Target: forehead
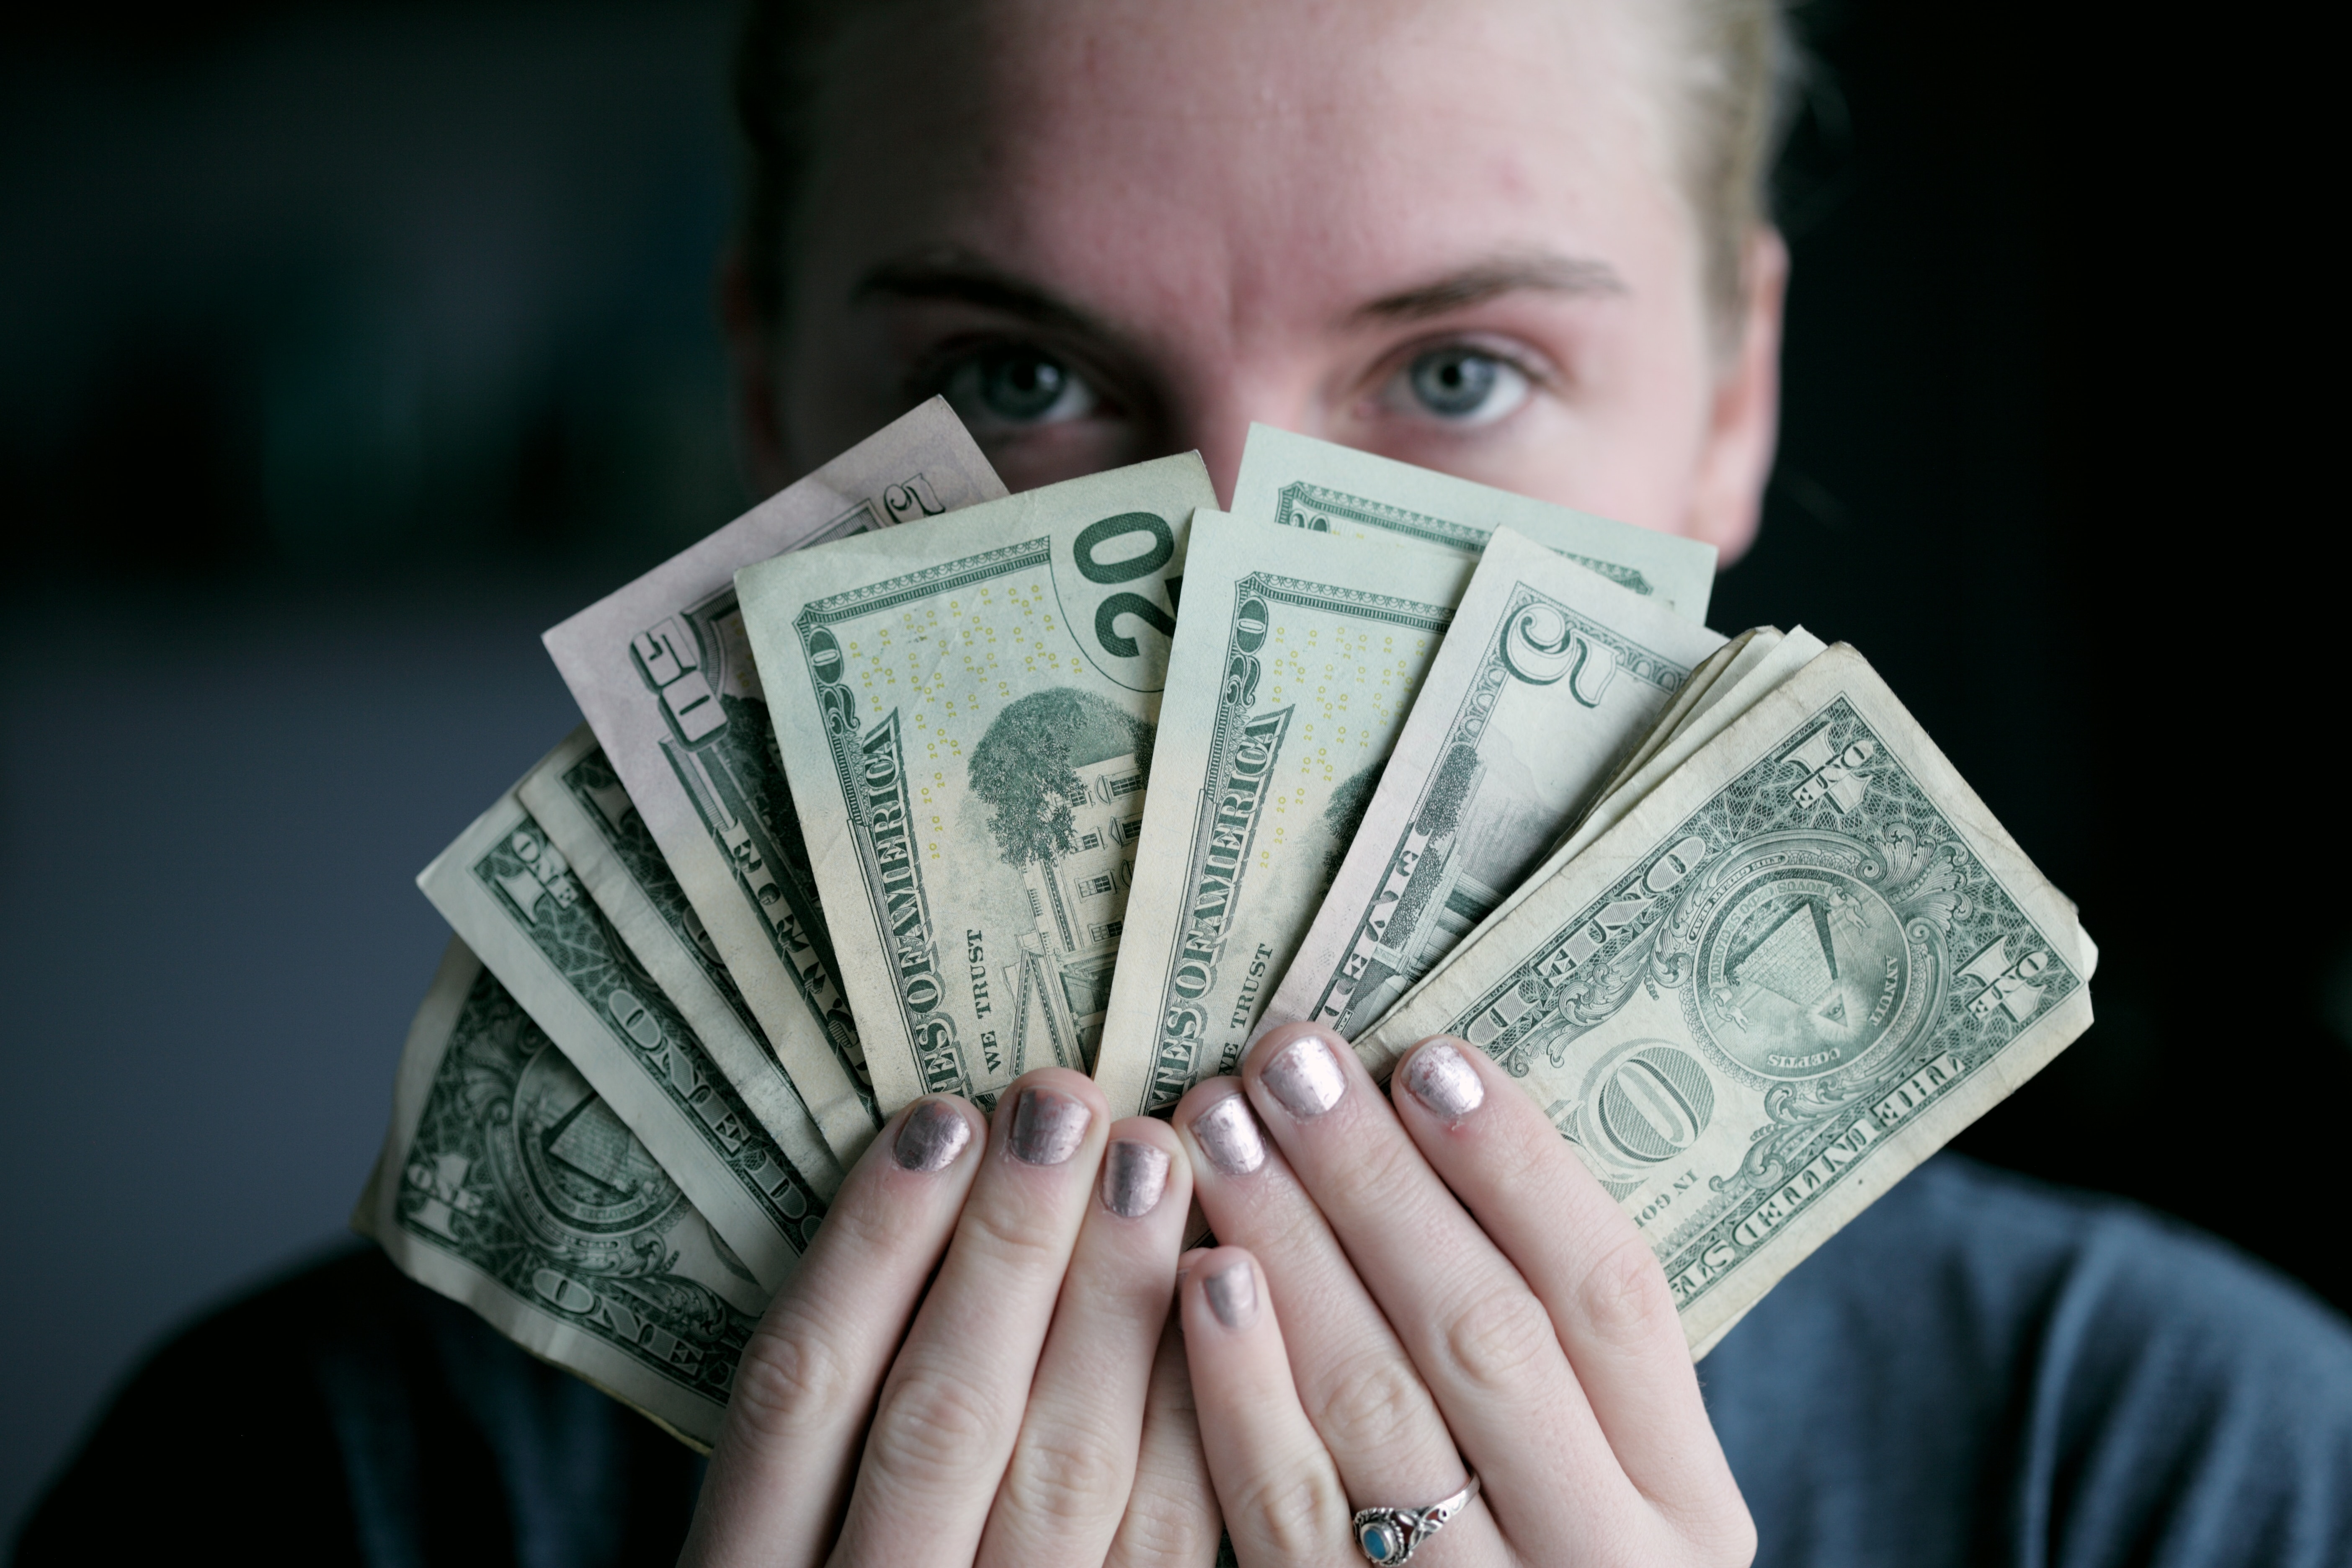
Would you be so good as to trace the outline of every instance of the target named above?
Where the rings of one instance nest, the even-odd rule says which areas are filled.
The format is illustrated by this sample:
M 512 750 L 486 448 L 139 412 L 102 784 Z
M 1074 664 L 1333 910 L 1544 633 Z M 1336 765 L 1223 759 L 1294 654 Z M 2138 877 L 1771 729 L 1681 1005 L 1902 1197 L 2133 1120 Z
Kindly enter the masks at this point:
M 866 256 L 944 244 L 973 248 L 1003 265 L 1058 269 L 1124 257 L 1144 274 L 1199 279 L 1213 271 L 1237 294 L 1310 277 L 1331 289 L 1392 288 L 1399 277 L 1454 264 L 1465 252 L 1570 247 L 1592 255 L 1629 243 L 1623 231 L 1675 225 L 1677 211 L 1649 76 L 1653 53 L 1622 0 L 1349 0 L 1330 4 L 1231 0 L 993 0 L 867 8 L 850 20 L 834 54 L 804 239 L 814 250 L 845 242 Z

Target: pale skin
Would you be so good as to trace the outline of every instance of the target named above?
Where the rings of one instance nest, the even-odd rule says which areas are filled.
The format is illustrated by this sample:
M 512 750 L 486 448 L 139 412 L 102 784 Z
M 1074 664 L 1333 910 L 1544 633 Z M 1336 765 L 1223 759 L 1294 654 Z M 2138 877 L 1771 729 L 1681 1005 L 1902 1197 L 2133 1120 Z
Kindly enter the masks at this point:
M 1773 443 L 1784 247 L 1765 229 L 1746 237 L 1738 300 L 1709 300 L 1700 226 L 1678 184 L 1660 79 L 1669 40 L 1623 0 L 1429 0 L 1277 5 L 1235 0 L 1003 0 L 897 8 L 850 26 L 829 75 L 844 90 L 796 216 L 780 321 L 760 317 L 740 273 L 725 280 L 755 479 L 779 486 L 933 392 L 946 395 L 1015 489 L 1194 447 L 1228 495 L 1252 420 L 1349 444 L 1718 546 L 1727 562 L 1752 540 Z M 1474 1051 L 1425 1043 L 1382 1092 L 1337 1040 L 1288 1026 L 1258 1041 L 1239 1077 L 1197 1086 L 1170 1121 L 1119 1121 L 1076 1074 L 1032 1074 L 986 1117 L 958 1101 L 924 1101 L 885 1127 L 748 1353 L 685 1558 L 691 1563 L 1208 1563 L 1222 1522 L 1245 1565 L 1358 1563 L 1353 1510 L 1433 1503 L 1477 1469 L 1484 1491 L 1414 1554 L 1414 1563 L 1745 1563 L 1754 1531 L 1711 1430 L 1663 1275 L 1628 1221 L 1511 1080 Z M 1028 1089 L 1086 1110 L 1085 1134 L 1052 1164 L 1021 1158 L 1013 1125 Z M 907 1162 L 906 1118 L 961 1118 L 971 1138 L 935 1169 Z M 1265 1158 L 1241 1170 L 1196 1123 L 1254 1129 Z M 1165 1160 L 1162 1191 L 1135 1215 L 1137 1153 Z M 1193 1200 L 1224 1246 L 1179 1257 Z M 1454 1098 L 1434 1104 L 1410 1086 L 1444 1079 Z

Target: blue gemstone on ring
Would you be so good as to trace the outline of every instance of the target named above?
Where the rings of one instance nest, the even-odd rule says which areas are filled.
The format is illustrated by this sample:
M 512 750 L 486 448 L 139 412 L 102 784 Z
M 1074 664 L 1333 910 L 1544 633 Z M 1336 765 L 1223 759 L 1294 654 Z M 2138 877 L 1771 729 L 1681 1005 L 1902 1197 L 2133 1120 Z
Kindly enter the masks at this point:
M 1375 1563 L 1384 1563 L 1391 1560 L 1400 1543 L 1394 1527 L 1385 1522 L 1374 1521 L 1364 1526 L 1360 1536 L 1360 1543 L 1367 1558 Z

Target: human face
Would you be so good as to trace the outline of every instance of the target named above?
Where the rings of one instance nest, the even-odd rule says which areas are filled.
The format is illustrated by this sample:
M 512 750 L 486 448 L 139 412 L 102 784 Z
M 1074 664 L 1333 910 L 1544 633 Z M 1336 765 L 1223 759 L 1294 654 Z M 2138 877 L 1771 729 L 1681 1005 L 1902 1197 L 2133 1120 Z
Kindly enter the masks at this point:
M 1734 557 L 1751 537 L 1772 443 L 1782 250 L 1769 234 L 1749 245 L 1748 298 L 1736 322 L 1710 315 L 1697 226 L 1674 179 L 1659 60 L 1665 45 L 1625 0 L 1352 0 L 1343 5 L 1230 0 L 993 0 L 862 8 L 846 26 L 815 119 L 828 129 L 796 217 L 782 320 L 744 353 L 755 458 L 782 483 L 934 392 L 945 394 L 1014 489 L 1194 447 L 1229 495 L 1248 425 L 1256 420 L 1706 542 Z

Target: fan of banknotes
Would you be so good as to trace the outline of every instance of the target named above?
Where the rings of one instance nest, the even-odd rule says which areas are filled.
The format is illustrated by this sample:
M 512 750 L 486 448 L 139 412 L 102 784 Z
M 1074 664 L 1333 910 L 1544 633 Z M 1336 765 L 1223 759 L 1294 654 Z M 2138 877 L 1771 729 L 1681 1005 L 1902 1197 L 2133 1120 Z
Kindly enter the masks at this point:
M 1164 1110 L 1276 1021 L 1318 1019 L 1352 1042 L 1376 1077 L 1426 1035 L 1461 1036 L 1507 1067 L 1652 1241 L 1699 1355 L 1811 1249 L 2085 1029 L 2095 951 L 2076 919 L 1858 653 L 1797 630 L 1707 631 L 1713 549 L 1261 426 L 1251 431 L 1230 514 L 1191 454 L 1009 496 L 954 416 L 935 399 L 678 556 L 549 631 L 544 641 L 586 718 L 420 875 L 457 934 L 406 1039 L 387 1139 L 354 1219 L 404 1271 L 700 1447 L 714 1439 L 744 1341 L 882 1118 L 927 1092 L 991 1100 L 1016 1075 L 1054 1063 L 1093 1073 L 1118 1114 Z

